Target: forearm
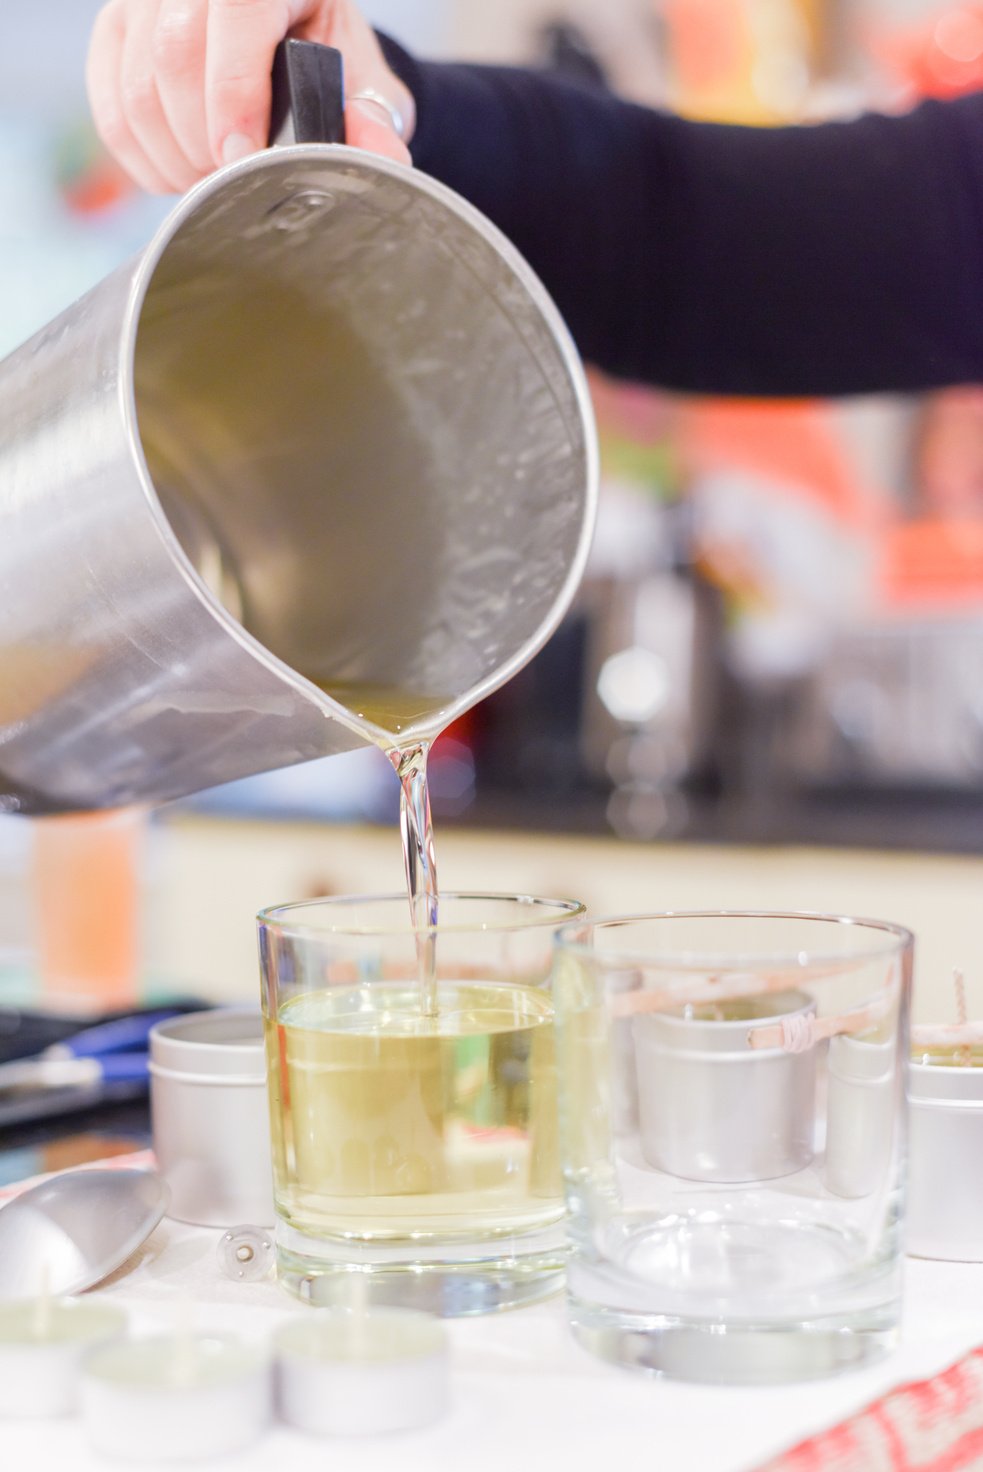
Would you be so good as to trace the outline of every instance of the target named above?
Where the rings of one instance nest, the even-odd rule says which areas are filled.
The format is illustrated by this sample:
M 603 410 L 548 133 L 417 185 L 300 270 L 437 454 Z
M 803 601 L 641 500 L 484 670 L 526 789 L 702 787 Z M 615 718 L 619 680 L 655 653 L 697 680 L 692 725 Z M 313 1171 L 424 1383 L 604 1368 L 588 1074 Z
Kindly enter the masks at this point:
M 473 201 L 518 245 L 556 299 L 584 356 L 616 374 L 689 391 L 746 395 L 809 395 L 916 389 L 983 378 L 983 94 L 949 104 L 928 103 L 911 115 L 796 128 L 754 129 L 695 123 L 632 105 L 549 76 L 514 69 L 416 63 L 391 46 L 388 57 L 416 94 L 419 127 L 412 144 L 415 162 Z

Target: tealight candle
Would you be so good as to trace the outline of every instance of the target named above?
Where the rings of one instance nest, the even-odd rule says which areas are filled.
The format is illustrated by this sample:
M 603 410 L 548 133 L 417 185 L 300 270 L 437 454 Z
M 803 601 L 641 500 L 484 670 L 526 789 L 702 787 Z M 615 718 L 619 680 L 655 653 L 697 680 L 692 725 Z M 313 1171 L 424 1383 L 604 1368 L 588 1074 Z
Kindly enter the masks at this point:
M 382 1308 L 369 1311 L 355 1310 L 314 1310 L 284 1325 L 275 1335 L 277 1403 L 281 1419 L 304 1431 L 320 1435 L 349 1435 L 401 1431 L 423 1426 L 437 1420 L 446 1409 L 448 1394 L 448 1356 L 443 1325 L 431 1315 L 407 1309 Z
M 266 1354 L 228 1337 L 178 1333 L 106 1346 L 88 1358 L 83 1368 L 80 1385 L 81 1410 L 91 1444 L 98 1452 L 132 1462 L 197 1460 L 231 1454 L 245 1449 L 260 1436 L 270 1419 L 271 1395 L 269 1363 Z
M 53 1300 L 45 1294 L 38 1298 L 0 1304 L 0 1417 L 53 1417 L 69 1415 L 77 1409 L 80 1363 L 92 1350 L 125 1334 L 126 1317 L 118 1308 L 93 1300 Z

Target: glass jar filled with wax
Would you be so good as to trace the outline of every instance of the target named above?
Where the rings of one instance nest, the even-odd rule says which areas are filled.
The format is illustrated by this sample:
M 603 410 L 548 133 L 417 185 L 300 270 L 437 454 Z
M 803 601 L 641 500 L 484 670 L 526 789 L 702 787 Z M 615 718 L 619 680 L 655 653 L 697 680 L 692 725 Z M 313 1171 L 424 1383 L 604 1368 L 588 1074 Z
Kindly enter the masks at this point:
M 910 987 L 912 936 L 892 924 L 798 914 L 708 912 L 646 916 L 568 924 L 557 935 L 554 978 L 561 1155 L 569 1212 L 568 1295 L 573 1332 L 589 1349 L 616 1362 L 696 1380 L 751 1383 L 810 1377 L 861 1362 L 895 1342 L 900 1310 L 904 1040 Z
M 429 1308 L 445 1315 L 481 1313 L 540 1299 L 560 1287 L 564 1254 L 550 967 L 551 942 L 557 927 L 585 913 L 577 902 L 487 894 L 441 894 L 437 925 L 415 925 L 404 895 L 316 900 L 269 909 L 259 916 L 263 1002 L 266 1019 L 279 1278 L 287 1288 L 316 1303 L 336 1302 L 340 1276 L 356 1269 L 368 1276 L 369 1302 Z

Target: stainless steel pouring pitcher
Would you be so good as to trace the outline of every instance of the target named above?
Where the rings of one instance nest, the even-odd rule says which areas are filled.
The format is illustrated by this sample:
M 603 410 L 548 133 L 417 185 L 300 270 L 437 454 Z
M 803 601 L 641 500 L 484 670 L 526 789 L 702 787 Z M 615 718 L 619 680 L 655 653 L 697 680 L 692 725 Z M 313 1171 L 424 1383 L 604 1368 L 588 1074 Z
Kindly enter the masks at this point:
M 346 147 L 307 143 L 269 151 L 217 172 L 181 200 L 140 258 L 118 270 L 0 365 L 0 809 L 33 813 L 152 802 L 398 734 L 401 743 L 429 736 L 509 677 L 540 648 L 558 623 L 580 579 L 593 520 L 597 457 L 580 363 L 557 312 L 532 271 L 486 218 L 428 176 Z

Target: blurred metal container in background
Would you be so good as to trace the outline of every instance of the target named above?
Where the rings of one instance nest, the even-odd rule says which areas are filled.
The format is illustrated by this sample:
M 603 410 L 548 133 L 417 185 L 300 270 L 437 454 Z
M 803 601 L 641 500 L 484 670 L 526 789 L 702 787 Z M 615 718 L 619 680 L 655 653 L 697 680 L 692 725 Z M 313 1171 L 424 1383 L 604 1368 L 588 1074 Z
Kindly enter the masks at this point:
M 983 616 L 949 616 L 887 619 L 836 634 L 801 693 L 776 752 L 785 777 L 800 786 L 842 786 L 983 789 Z
M 628 500 L 611 497 L 602 509 L 597 540 L 578 605 L 587 620 L 581 736 L 581 750 L 586 773 L 612 786 L 607 812 L 610 824 L 620 835 L 645 839 L 677 833 L 687 822 L 686 784 L 702 777 L 714 755 L 714 728 L 719 706 L 719 675 L 722 626 L 719 598 L 692 565 L 686 505 L 662 505 L 649 495 Z

